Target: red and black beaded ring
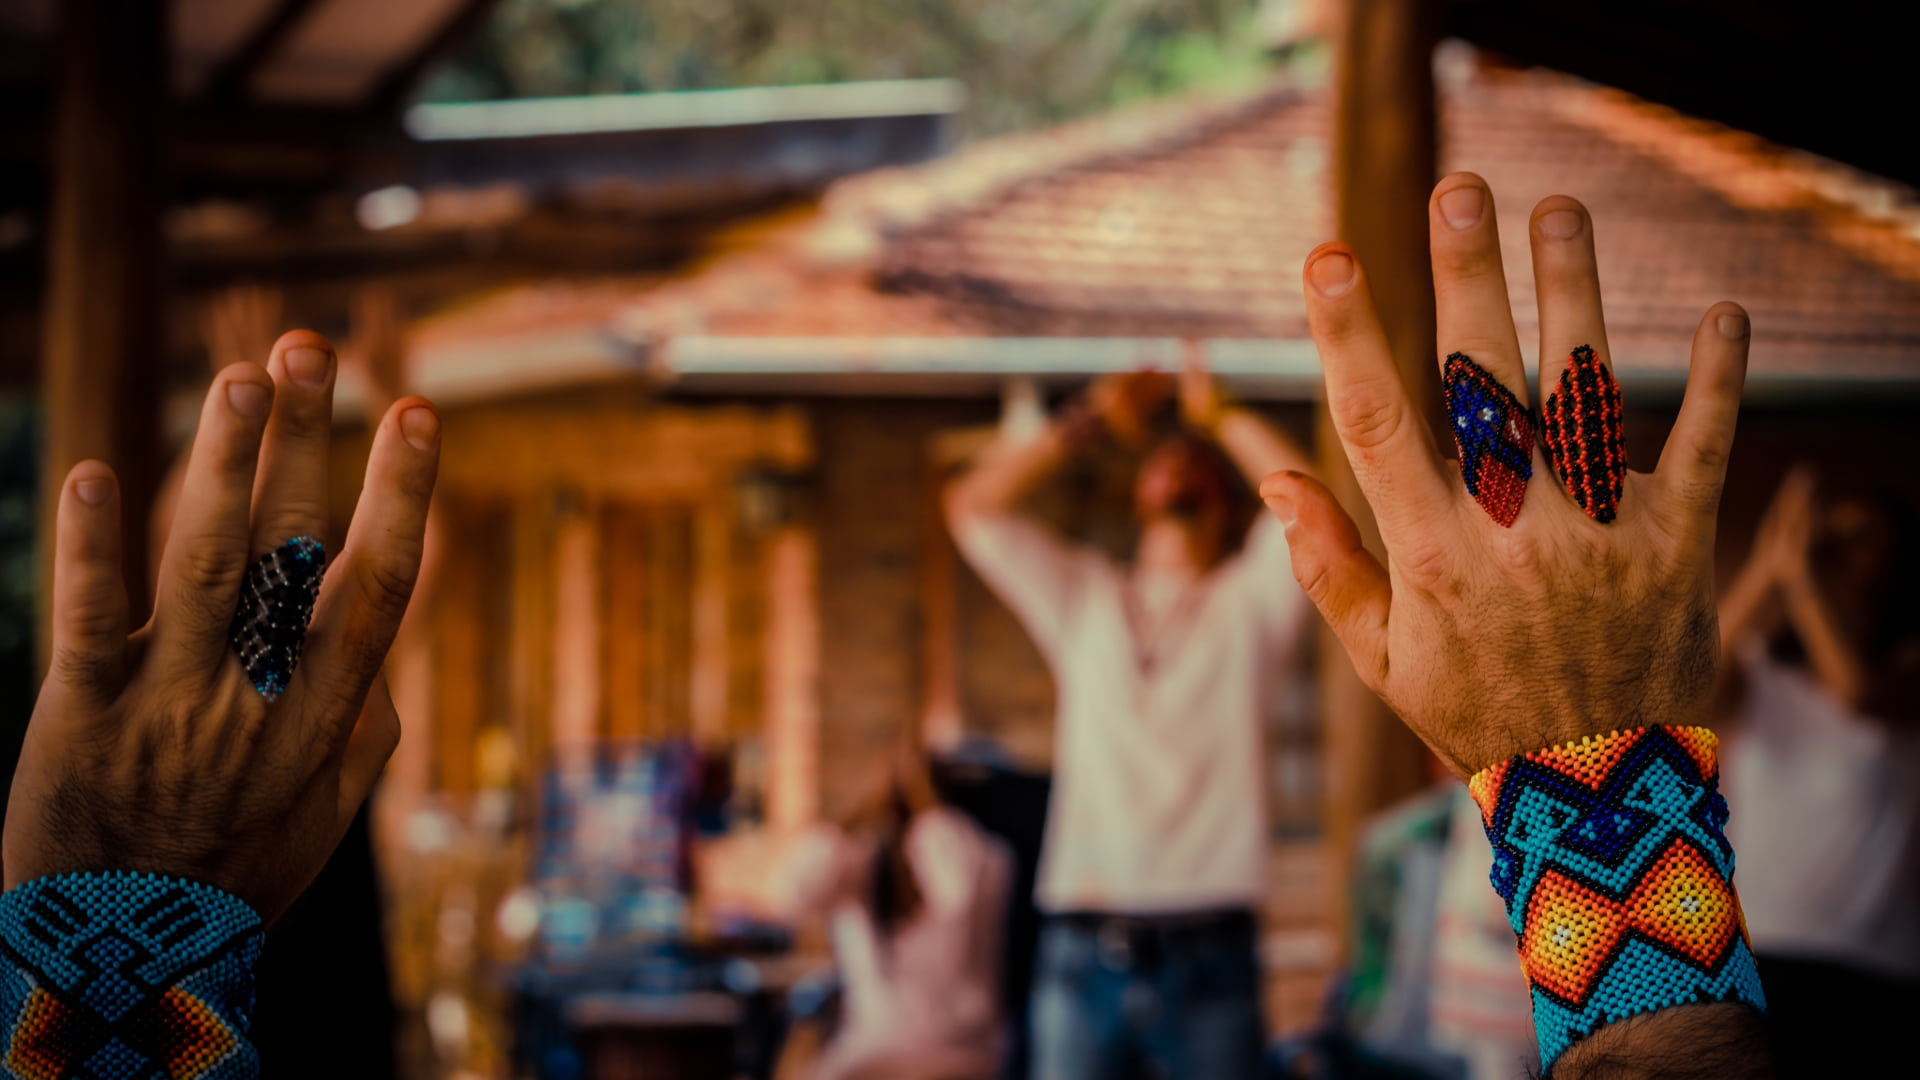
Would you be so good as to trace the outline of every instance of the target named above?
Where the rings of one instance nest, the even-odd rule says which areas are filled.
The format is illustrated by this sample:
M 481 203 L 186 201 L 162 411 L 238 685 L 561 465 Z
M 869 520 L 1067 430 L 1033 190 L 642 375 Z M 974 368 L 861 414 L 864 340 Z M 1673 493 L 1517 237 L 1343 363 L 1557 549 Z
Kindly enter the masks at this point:
M 1574 348 L 1554 390 L 1547 398 L 1541 414 L 1546 457 L 1561 483 L 1583 511 L 1599 523 L 1609 523 L 1616 518 L 1627 468 L 1620 390 L 1617 381 L 1589 344 Z
M 1528 410 L 1509 389 L 1463 353 L 1448 355 L 1443 376 L 1447 408 L 1467 490 L 1496 523 L 1511 528 L 1522 507 L 1531 470 L 1534 425 Z

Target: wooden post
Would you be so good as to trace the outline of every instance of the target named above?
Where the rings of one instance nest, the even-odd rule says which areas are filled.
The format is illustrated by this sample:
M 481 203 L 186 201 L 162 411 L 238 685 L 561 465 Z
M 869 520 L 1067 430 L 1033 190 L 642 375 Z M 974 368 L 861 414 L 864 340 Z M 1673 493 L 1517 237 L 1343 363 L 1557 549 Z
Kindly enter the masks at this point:
M 697 745 L 711 750 L 729 742 L 728 707 L 731 673 L 728 626 L 734 519 L 724 486 L 720 494 L 697 507 L 693 523 L 693 569 L 690 605 L 691 627 L 691 663 L 689 683 L 690 735 Z
M 58 495 L 67 471 L 80 460 L 97 457 L 113 466 L 121 482 L 124 567 L 136 626 L 150 607 L 146 555 L 149 515 L 160 475 L 157 402 L 163 356 L 162 212 L 165 205 L 168 7 L 164 0 L 65 0 L 60 5 L 60 53 L 52 151 L 52 204 L 43 357 L 45 428 L 41 514 L 40 625 L 47 624 L 50 557 Z
M 554 575 L 551 734 L 555 759 L 565 772 L 590 760 L 593 746 L 601 736 L 604 608 L 601 586 L 598 513 L 576 501 L 561 512 L 552 547 L 552 571 Z
M 1435 327 L 1426 206 L 1437 168 L 1438 128 L 1432 66 L 1434 23 L 1429 0 L 1346 0 L 1336 20 L 1334 192 L 1338 237 L 1353 246 L 1364 265 L 1392 350 L 1410 391 L 1437 422 L 1442 414 L 1434 353 Z M 1425 776 L 1425 748 L 1360 682 L 1344 652 L 1329 633 L 1322 633 L 1322 675 L 1326 832 L 1335 902 L 1330 906 L 1346 942 L 1346 896 L 1355 841 L 1367 816 L 1421 787 Z M 1316 440 L 1324 479 L 1358 524 L 1370 547 L 1381 552 L 1376 523 L 1360 492 L 1323 406 L 1318 415 Z
M 813 528 L 802 525 L 781 526 L 768 539 L 765 549 L 765 743 L 768 766 L 768 824 L 777 831 L 799 829 L 815 819 L 819 809 L 819 667 L 821 626 L 818 599 L 818 543 Z

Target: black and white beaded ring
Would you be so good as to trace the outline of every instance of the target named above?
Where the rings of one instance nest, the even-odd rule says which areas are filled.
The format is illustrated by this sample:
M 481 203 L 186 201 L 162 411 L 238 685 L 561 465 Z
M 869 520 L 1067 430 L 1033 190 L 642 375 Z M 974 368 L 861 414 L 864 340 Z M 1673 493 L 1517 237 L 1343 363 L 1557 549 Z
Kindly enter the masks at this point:
M 304 535 L 286 541 L 253 562 L 243 582 L 239 604 L 230 627 L 230 644 L 255 689 L 271 703 L 284 693 L 300 660 L 302 646 L 328 560 L 324 547 L 319 540 Z

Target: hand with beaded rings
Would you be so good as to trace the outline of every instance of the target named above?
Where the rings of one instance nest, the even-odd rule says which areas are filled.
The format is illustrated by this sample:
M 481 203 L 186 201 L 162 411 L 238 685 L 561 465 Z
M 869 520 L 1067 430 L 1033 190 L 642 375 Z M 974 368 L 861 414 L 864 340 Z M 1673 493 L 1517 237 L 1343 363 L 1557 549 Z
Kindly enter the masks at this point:
M 327 560 L 317 538 L 326 537 L 332 399 L 337 363 L 325 338 L 299 330 L 276 341 L 266 368 L 238 363 L 218 373 L 206 399 L 159 569 L 154 614 L 144 627 L 131 628 L 121 574 L 119 499 L 113 472 L 96 461 L 74 466 L 60 492 L 54 563 L 52 667 L 38 699 L 12 787 L 3 837 L 6 887 L 59 875 L 132 870 L 199 883 L 235 895 L 270 922 L 298 896 L 329 857 L 398 741 L 398 720 L 376 679 L 418 573 L 426 515 L 439 457 L 439 421 L 430 403 L 415 397 L 397 402 L 378 423 L 360 501 L 341 551 Z M 304 636 L 308 594 L 318 595 Z
M 1305 272 L 1309 317 L 1325 369 L 1329 410 L 1360 485 L 1377 517 L 1388 559 L 1384 566 L 1361 546 L 1357 529 L 1324 487 L 1299 474 L 1275 474 L 1261 492 L 1288 527 L 1295 572 L 1350 654 L 1362 678 L 1462 777 L 1517 754 L 1601 732 L 1657 723 L 1696 724 L 1705 715 L 1717 665 L 1711 549 L 1715 514 L 1744 374 L 1748 321 L 1737 305 L 1715 305 L 1696 330 L 1687 398 L 1659 466 L 1652 473 L 1622 472 L 1619 492 L 1584 507 L 1558 478 L 1525 416 L 1528 388 L 1502 269 L 1491 191 L 1472 174 L 1455 174 L 1439 183 L 1429 206 L 1438 342 L 1464 461 L 1441 460 L 1393 365 L 1361 268 L 1348 248 L 1328 243 L 1311 254 Z M 1537 206 L 1530 227 L 1543 358 L 1584 358 L 1582 397 L 1562 400 L 1572 413 L 1603 399 L 1593 365 L 1610 366 L 1593 246 L 1593 224 L 1579 202 L 1557 195 Z M 1561 392 L 1566 363 L 1548 360 L 1541 373 L 1542 397 Z M 1595 492 L 1607 494 L 1609 463 L 1589 456 Z M 1473 432 L 1479 411 L 1496 413 L 1484 435 Z
M 1473 789 L 1497 851 L 1493 873 L 1527 962 L 1540 1045 L 1555 1076 L 1603 1059 L 1636 1076 L 1641 1054 L 1726 1054 L 1734 1075 L 1769 1075 L 1750 951 L 1743 954 L 1709 734 L 1700 728 L 1716 678 L 1717 648 L 1712 559 L 1715 519 L 1744 378 L 1749 331 L 1746 314 L 1729 302 L 1709 308 L 1694 334 L 1686 399 L 1655 471 L 1627 472 L 1600 301 L 1591 219 L 1576 200 L 1555 195 L 1534 209 L 1530 231 L 1540 321 L 1542 438 L 1535 438 L 1489 190 L 1479 177 L 1459 173 L 1440 182 L 1429 205 L 1439 351 L 1459 462 L 1443 461 L 1400 377 L 1358 261 L 1344 244 L 1324 244 L 1309 256 L 1304 274 L 1310 323 L 1324 365 L 1328 408 L 1361 490 L 1379 522 L 1386 565 L 1363 547 L 1357 527 L 1324 486 L 1298 473 L 1274 473 L 1260 491 L 1286 530 L 1296 578 L 1342 642 L 1362 679 Z

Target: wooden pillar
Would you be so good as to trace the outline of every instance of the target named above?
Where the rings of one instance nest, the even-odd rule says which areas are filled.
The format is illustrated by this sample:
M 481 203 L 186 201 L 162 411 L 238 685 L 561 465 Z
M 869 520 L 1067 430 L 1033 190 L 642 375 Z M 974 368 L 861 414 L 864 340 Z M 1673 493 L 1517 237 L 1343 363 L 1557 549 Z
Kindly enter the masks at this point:
M 765 673 L 765 739 L 768 775 L 768 824 L 776 830 L 798 829 L 815 820 L 820 806 L 819 713 L 820 614 L 818 604 L 818 544 L 812 527 L 787 524 L 770 535 L 766 544 Z
M 1437 170 L 1438 128 L 1432 66 L 1434 23 L 1430 0 L 1347 0 L 1337 15 L 1335 42 L 1334 196 L 1338 236 L 1353 247 L 1365 266 L 1391 348 L 1410 391 L 1436 422 L 1442 415 L 1434 350 L 1435 329 L 1426 204 Z M 1367 816 L 1422 787 L 1425 776 L 1425 748 L 1360 682 L 1338 642 L 1323 632 L 1322 658 L 1326 831 L 1336 900 L 1331 906 L 1346 941 L 1346 896 L 1354 844 Z M 1371 549 L 1381 552 L 1376 523 L 1360 493 L 1323 405 L 1318 416 L 1316 441 L 1325 480 L 1359 525 Z
M 955 748 L 965 737 L 959 675 L 958 557 L 945 517 L 941 494 L 951 470 L 949 464 L 932 455 L 926 465 L 921 508 L 921 567 L 920 590 L 922 628 L 922 713 L 919 734 L 923 745 L 936 751 Z
M 701 503 L 695 512 L 693 524 L 693 569 L 691 603 L 691 664 L 689 684 L 690 735 L 696 744 L 709 749 L 729 742 L 728 702 L 732 670 L 729 655 L 729 606 L 734 520 L 724 488 L 720 496 Z
M 552 680 L 552 737 L 555 760 L 564 769 L 590 761 L 592 748 L 601 735 L 603 618 L 599 548 L 599 516 L 576 500 L 561 512 L 552 549 L 552 571 L 555 575 Z
M 61 2 L 57 94 L 51 152 L 52 198 L 42 377 L 45 417 L 41 527 L 42 567 L 49 567 L 57 498 L 67 470 L 84 458 L 104 459 L 117 470 L 122 494 L 124 566 L 137 625 L 150 607 L 146 553 L 149 517 L 160 471 L 157 405 L 164 354 L 162 273 L 166 162 L 168 4 L 160 0 L 65 0 Z M 42 626 L 48 613 L 50 573 L 39 574 Z
M 507 720 L 522 763 L 521 782 L 535 782 L 545 770 L 552 741 L 549 722 L 553 690 L 553 666 L 556 659 L 554 606 L 557 583 L 554 567 L 554 511 L 551 497 L 534 496 L 522 499 L 512 507 L 509 564 L 508 674 L 509 706 Z

